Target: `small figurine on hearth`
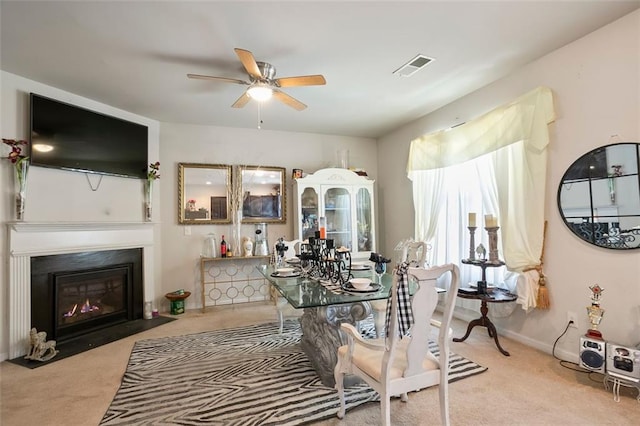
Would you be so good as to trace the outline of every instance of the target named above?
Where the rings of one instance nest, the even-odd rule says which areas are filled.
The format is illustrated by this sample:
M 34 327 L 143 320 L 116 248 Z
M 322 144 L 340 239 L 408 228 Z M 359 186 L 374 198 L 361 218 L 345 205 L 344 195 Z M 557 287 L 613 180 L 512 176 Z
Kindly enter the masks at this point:
M 24 357 L 25 359 L 39 361 L 43 362 L 51 359 L 60 352 L 54 348 L 57 346 L 55 340 L 46 341 L 46 332 L 39 332 L 33 327 L 30 332 L 30 346 L 29 353 Z

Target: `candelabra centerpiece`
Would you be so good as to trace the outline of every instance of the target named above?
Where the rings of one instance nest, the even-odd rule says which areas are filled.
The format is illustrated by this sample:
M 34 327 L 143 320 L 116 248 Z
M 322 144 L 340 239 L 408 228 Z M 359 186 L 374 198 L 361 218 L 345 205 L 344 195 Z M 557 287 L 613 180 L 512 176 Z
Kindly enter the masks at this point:
M 304 244 L 301 248 L 301 254 L 299 255 L 305 275 L 310 278 L 319 280 L 324 279 L 329 280 L 334 283 L 346 284 L 352 276 L 351 273 L 351 254 L 349 249 L 344 247 L 335 248 L 334 239 L 325 239 L 317 237 L 309 237 L 309 244 Z

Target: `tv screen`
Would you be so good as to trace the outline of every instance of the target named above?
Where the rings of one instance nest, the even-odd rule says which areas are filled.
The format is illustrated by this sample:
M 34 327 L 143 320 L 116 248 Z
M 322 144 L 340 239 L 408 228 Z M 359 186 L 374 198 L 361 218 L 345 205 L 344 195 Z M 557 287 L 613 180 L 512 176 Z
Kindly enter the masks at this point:
M 148 130 L 146 126 L 92 111 L 31 93 L 30 98 L 31 113 L 30 118 L 30 164 L 38 166 L 57 168 L 68 170 L 136 178 L 146 178 L 148 165 Z

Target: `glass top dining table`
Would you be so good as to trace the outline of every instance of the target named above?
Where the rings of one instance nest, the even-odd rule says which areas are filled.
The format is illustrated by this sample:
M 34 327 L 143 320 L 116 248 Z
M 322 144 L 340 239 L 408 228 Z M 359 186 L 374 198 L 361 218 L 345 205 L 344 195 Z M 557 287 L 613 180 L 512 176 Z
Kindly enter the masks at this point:
M 275 271 L 274 265 L 261 265 L 256 267 L 261 273 L 279 292 L 289 303 L 293 308 L 310 308 L 377 300 L 388 298 L 393 279 L 392 274 L 386 273 L 381 277 L 381 289 L 375 292 L 358 294 L 332 290 L 326 287 L 315 279 L 307 278 L 300 276 L 287 278 L 272 276 Z M 378 276 L 371 270 L 358 271 L 351 271 L 354 278 L 370 278 L 373 283 L 378 283 Z

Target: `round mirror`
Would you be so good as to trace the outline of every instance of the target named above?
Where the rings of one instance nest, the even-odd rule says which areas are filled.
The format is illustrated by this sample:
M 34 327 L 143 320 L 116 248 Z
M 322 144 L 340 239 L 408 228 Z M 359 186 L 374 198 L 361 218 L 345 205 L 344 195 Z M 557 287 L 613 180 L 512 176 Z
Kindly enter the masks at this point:
M 640 144 L 627 142 L 599 147 L 583 155 L 570 166 L 562 178 L 557 195 L 559 210 L 568 228 L 581 239 L 597 246 L 612 249 L 633 249 L 640 248 L 640 176 L 638 172 L 640 168 Z

